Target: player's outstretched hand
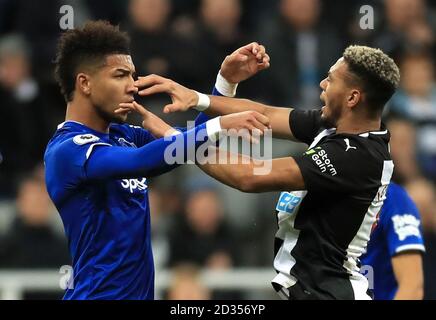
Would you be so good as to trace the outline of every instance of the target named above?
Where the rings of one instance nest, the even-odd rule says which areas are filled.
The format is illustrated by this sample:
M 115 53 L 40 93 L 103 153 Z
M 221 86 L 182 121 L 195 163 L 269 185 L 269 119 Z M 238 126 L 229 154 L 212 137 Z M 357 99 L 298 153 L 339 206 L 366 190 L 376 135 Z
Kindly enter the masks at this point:
M 239 83 L 253 76 L 262 70 L 267 69 L 270 65 L 270 58 L 266 51 L 265 47 L 255 42 L 253 42 L 238 49 L 226 57 L 221 66 L 220 74 L 230 83 Z
M 161 93 L 166 93 L 170 96 L 172 103 L 165 106 L 163 112 L 167 113 L 179 111 L 185 111 L 192 107 L 196 106 L 198 102 L 198 96 L 195 91 L 185 87 L 172 80 L 156 75 L 151 75 L 143 77 L 139 77 L 135 84 L 139 88 L 138 95 L 145 96 Z

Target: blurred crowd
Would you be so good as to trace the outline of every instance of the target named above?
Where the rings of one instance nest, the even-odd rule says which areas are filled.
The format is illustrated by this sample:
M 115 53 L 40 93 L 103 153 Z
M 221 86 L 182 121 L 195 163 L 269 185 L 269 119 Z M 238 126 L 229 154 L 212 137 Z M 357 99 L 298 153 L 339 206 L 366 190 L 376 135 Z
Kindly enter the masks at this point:
M 405 186 L 417 205 L 421 214 L 427 252 L 424 257 L 425 279 L 425 298 L 436 299 L 436 68 L 436 2 L 421 0 L 184 0 L 44 0 L 43 6 L 39 1 L 19 0 L 0 0 L 0 162 L 0 268 L 57 268 L 70 263 L 62 226 L 45 190 L 42 160 L 45 146 L 59 123 L 64 119 L 65 103 L 53 78 L 53 62 L 57 37 L 62 31 L 59 26 L 60 6 L 67 4 L 74 8 L 74 26 L 80 26 L 88 19 L 104 19 L 120 25 L 132 37 L 132 56 L 139 76 L 154 73 L 171 78 L 187 86 L 206 93 L 211 91 L 221 63 L 225 56 L 244 44 L 255 41 L 265 45 L 271 58 L 271 68 L 238 87 L 238 95 L 270 104 L 298 108 L 320 108 L 320 81 L 349 44 L 361 44 L 379 47 L 394 58 L 400 67 L 402 77 L 401 86 L 386 108 L 385 120 L 392 134 L 391 151 L 395 164 L 394 180 Z M 276 221 L 274 209 L 279 193 L 242 194 L 215 182 L 191 164 L 151 181 L 149 189 L 153 227 L 153 241 L 156 269 L 175 268 L 175 278 L 166 294 L 166 298 L 251 298 L 244 292 L 212 292 L 199 281 L 198 272 L 204 268 L 227 269 L 237 267 L 272 267 L 274 234 Z M 197 115 L 193 112 L 164 115 L 161 109 L 170 99 L 160 95 L 139 101 L 173 125 L 183 126 Z M 273 156 L 291 155 L 304 150 L 295 144 L 276 140 L 273 147 Z M 363 4 L 374 7 L 374 29 L 361 29 L 359 9 Z M 132 115 L 131 123 L 139 120 Z

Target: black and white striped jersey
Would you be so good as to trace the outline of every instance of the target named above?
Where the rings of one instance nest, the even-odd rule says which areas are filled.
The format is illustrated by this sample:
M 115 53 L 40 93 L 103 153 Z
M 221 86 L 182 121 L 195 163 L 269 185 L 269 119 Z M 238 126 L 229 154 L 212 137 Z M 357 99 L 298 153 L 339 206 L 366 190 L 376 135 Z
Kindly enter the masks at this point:
M 276 234 L 274 267 L 278 274 L 272 281 L 274 287 L 282 297 L 294 299 L 370 299 L 367 293 L 368 285 L 367 279 L 359 273 L 359 257 L 365 250 L 372 227 L 381 208 L 393 170 L 393 164 L 389 152 L 389 131 L 383 130 L 358 134 L 337 134 L 335 129 L 325 129 L 321 127 L 320 110 L 304 111 L 293 110 L 290 117 L 290 127 L 296 139 L 309 145 L 308 150 L 302 155 L 295 158 L 304 179 L 306 191 L 282 192 L 276 206 L 278 222 L 278 230 Z

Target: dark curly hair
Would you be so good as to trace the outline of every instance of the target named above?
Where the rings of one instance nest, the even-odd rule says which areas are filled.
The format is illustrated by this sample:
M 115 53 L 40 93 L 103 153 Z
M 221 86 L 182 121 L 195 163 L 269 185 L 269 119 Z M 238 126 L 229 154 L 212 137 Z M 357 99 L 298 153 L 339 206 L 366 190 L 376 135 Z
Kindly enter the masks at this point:
M 119 27 L 111 25 L 108 21 L 93 21 L 87 23 L 81 28 L 69 30 L 61 35 L 58 43 L 55 64 L 55 77 L 67 102 L 72 100 L 75 87 L 75 79 L 80 69 L 86 68 L 93 69 L 103 66 L 105 62 L 105 56 L 113 54 L 130 54 L 130 39 L 127 33 L 119 31 Z

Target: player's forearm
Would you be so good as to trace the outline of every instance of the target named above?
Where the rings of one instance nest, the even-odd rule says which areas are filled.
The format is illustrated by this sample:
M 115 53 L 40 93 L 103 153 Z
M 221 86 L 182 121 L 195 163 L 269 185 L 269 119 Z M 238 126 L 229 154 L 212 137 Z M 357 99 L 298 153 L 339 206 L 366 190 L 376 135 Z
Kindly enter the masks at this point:
M 304 190 L 305 185 L 299 169 L 294 160 L 290 157 L 270 160 L 262 160 L 254 159 L 246 155 L 236 154 L 221 150 L 210 148 L 216 151 L 208 156 L 207 163 L 198 165 L 204 172 L 221 182 L 240 191 L 252 193 L 285 190 Z M 215 152 L 218 152 L 218 157 Z
M 398 289 L 395 295 L 394 300 L 422 300 L 423 298 L 424 292 L 422 284 L 416 283 L 410 283 L 401 285 L 399 285 Z
M 215 152 L 209 154 L 207 161 L 207 163 L 201 164 L 197 164 L 204 172 L 224 184 L 244 192 L 252 192 L 250 181 L 254 166 L 253 161 L 247 156 L 239 154 L 232 154 L 226 151 L 214 149 Z
M 246 111 L 256 111 L 262 114 L 266 114 L 268 106 L 260 103 L 245 99 L 240 99 L 232 98 L 221 96 L 209 96 L 210 100 L 210 106 L 203 112 L 207 115 L 212 117 L 216 116 L 221 115 L 231 114 Z
M 86 168 L 86 177 L 91 180 L 96 180 L 108 178 L 123 178 L 143 176 L 150 177 L 169 171 L 175 168 L 189 160 L 196 161 L 191 157 L 195 157 L 197 149 L 203 145 L 214 141 L 214 136 L 218 133 L 220 129 L 211 125 L 211 121 L 174 136 L 162 138 L 154 141 L 138 149 L 119 147 L 100 147 L 95 150 L 88 161 Z

